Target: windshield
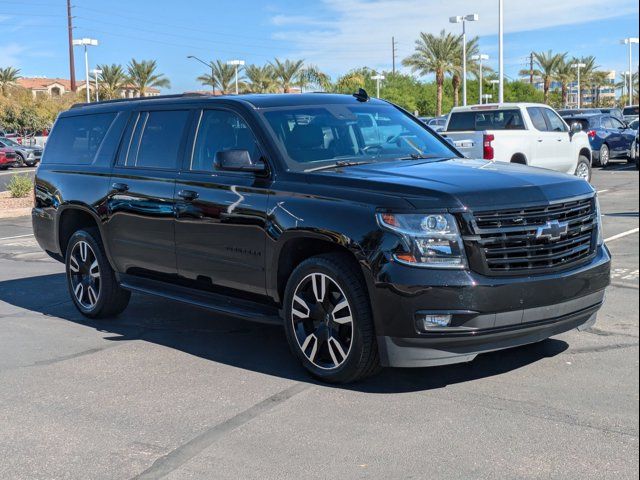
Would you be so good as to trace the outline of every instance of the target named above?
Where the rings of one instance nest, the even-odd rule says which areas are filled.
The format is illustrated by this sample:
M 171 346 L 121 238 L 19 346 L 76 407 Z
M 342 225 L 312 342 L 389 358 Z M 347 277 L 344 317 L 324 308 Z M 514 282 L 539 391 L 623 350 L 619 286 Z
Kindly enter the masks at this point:
M 390 105 L 326 105 L 294 108 L 281 108 L 266 110 L 264 115 L 284 153 L 289 168 L 293 170 L 309 170 L 335 164 L 366 163 L 396 159 L 423 158 L 449 158 L 459 156 L 454 150 L 412 118 Z
M 20 147 L 22 146 L 18 143 L 8 138 L 2 137 L 1 142 L 6 144 L 9 146 L 15 146 Z

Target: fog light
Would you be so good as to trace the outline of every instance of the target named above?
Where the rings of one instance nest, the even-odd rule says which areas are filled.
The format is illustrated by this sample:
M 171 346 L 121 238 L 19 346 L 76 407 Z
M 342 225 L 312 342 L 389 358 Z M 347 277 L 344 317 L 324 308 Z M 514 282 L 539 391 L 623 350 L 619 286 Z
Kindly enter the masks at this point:
M 416 322 L 418 330 L 423 332 L 433 328 L 449 327 L 453 316 L 449 314 L 418 314 L 416 318 Z

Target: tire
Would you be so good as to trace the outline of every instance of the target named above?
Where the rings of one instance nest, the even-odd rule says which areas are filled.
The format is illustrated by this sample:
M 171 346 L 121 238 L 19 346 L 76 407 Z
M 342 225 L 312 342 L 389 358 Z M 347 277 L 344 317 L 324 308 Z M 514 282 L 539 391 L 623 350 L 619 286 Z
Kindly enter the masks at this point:
M 578 161 L 577 168 L 576 166 L 575 176 L 582 178 L 588 182 L 592 181 L 591 180 L 592 172 L 591 163 L 588 158 L 583 155 L 580 155 Z
M 312 376 L 329 383 L 351 383 L 377 373 L 380 365 L 371 309 L 366 288 L 356 264 L 345 254 L 325 254 L 305 260 L 293 272 L 288 281 L 285 293 L 285 331 L 289 345 L 293 353 Z
M 634 140 L 630 147 L 629 154 L 627 157 L 627 163 L 630 164 L 635 164 L 637 159 L 635 154 L 636 148 L 636 141 Z
M 600 148 L 599 154 L 598 165 L 603 168 L 607 167 L 610 161 L 610 152 L 609 148 L 607 144 L 603 144 Z
M 130 299 L 130 292 L 121 288 L 116 279 L 115 274 L 106 257 L 98 228 L 87 228 L 75 232 L 69 240 L 65 257 L 65 264 L 67 280 L 70 295 L 77 309 L 85 316 L 89 318 L 102 318 L 118 316 L 127 306 Z
M 17 152 L 16 153 L 16 158 L 17 162 L 15 166 L 16 167 L 25 167 L 26 165 L 25 159 L 24 157 L 21 153 Z

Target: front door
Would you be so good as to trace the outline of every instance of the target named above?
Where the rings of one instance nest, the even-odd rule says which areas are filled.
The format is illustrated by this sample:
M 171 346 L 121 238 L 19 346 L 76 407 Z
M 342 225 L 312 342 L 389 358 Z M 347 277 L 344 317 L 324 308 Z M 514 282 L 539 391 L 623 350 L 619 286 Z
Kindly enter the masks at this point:
M 248 150 L 254 161 L 262 157 L 260 147 L 247 123 L 236 112 L 220 109 L 202 110 L 197 119 L 191 157 L 185 159 L 176 184 L 175 197 L 177 212 L 175 233 L 178 273 L 182 280 L 196 287 L 206 289 L 230 289 L 261 295 L 265 294 L 265 269 L 266 223 L 268 196 L 270 180 L 248 172 L 230 172 L 219 170 L 214 163 L 216 152 L 231 149 Z
M 574 173 L 573 170 L 577 161 L 577 157 L 574 158 L 573 147 L 571 143 L 571 138 L 568 126 L 556 112 L 548 108 L 542 108 L 548 126 L 549 134 L 549 138 L 554 146 L 553 151 L 553 169 L 559 171 L 570 173 Z
M 177 276 L 175 248 L 175 179 L 186 141 L 186 128 L 190 114 L 188 110 L 135 111 L 123 139 L 116 165 L 112 172 L 111 187 L 107 204 L 109 218 L 107 225 L 109 249 L 117 270 L 123 273 L 163 278 Z

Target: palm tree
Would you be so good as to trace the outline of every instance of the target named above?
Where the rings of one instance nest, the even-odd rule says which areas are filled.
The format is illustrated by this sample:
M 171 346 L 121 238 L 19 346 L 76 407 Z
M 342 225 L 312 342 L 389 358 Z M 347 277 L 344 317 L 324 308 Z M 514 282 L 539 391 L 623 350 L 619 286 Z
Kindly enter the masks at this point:
M 249 92 L 256 93 L 274 93 L 277 89 L 277 84 L 273 68 L 269 65 L 262 66 L 254 65 L 247 65 L 244 72 L 247 80 L 245 87 Z
M 589 57 L 576 58 L 573 62 L 585 64 L 585 66 L 580 68 L 581 79 L 581 83 L 580 90 L 579 94 L 581 98 L 581 104 L 583 104 L 582 100 L 585 87 L 590 87 L 592 79 L 594 72 L 600 67 L 596 64 L 596 60 L 594 56 L 587 56 Z
M 0 91 L 3 96 L 7 96 L 8 88 L 9 86 L 13 86 L 21 76 L 19 74 L 20 70 L 9 66 L 5 68 L 0 68 Z
M 554 76 L 555 80 L 559 82 L 561 86 L 562 106 L 566 108 L 568 101 L 569 85 L 573 82 L 576 77 L 576 73 L 573 67 L 575 60 L 574 58 L 569 61 L 563 60 L 557 64 Z
M 319 87 L 323 90 L 329 90 L 331 87 L 331 81 L 329 76 L 321 71 L 317 66 L 313 65 L 303 67 L 298 76 L 298 83 L 302 89 L 309 85 L 314 85 Z
M 454 106 L 459 106 L 459 92 L 462 81 L 463 68 L 462 63 L 462 36 L 460 34 L 458 44 L 458 54 L 454 68 L 452 72 L 452 83 L 454 98 Z M 467 68 L 468 72 L 475 71 L 479 73 L 479 62 L 477 61 L 471 60 L 471 57 L 478 54 L 479 50 L 478 43 L 478 37 L 476 37 L 467 42 L 466 46 Z
M 437 97 L 436 116 L 442 115 L 442 106 L 443 88 L 445 76 L 454 70 L 458 53 L 459 37 L 455 35 L 442 30 L 438 36 L 428 33 L 421 32 L 419 38 L 415 42 L 415 50 L 413 54 L 403 60 L 403 65 L 411 68 L 412 72 L 416 72 L 423 76 L 431 74 L 435 74 L 437 90 Z
M 220 60 L 210 61 L 211 73 L 202 75 L 197 78 L 203 85 L 207 85 L 220 90 L 223 94 L 228 93 L 234 90 L 235 81 L 236 67 Z M 241 74 L 239 68 L 238 72 L 239 78 L 239 83 L 241 83 Z
M 300 83 L 300 76 L 304 67 L 304 60 L 298 60 L 292 61 L 287 59 L 283 62 L 276 58 L 273 62 L 269 62 L 269 65 L 273 68 L 275 77 L 280 87 L 284 93 L 290 93 L 292 86 Z
M 134 59 L 127 65 L 128 75 L 128 81 L 141 97 L 145 97 L 149 88 L 170 88 L 170 80 L 163 74 L 156 72 L 157 64 L 156 60 L 143 60 L 139 62 Z
M 332 88 L 333 91 L 340 93 L 352 93 L 358 91 L 359 88 L 364 88 L 367 81 L 367 78 L 365 74 L 362 70 L 353 70 L 338 78 Z
M 534 61 L 540 72 L 540 76 L 543 82 L 544 102 L 548 104 L 549 98 L 549 91 L 557 69 L 560 64 L 565 61 L 567 53 L 559 54 L 555 54 L 550 50 L 547 52 L 533 52 Z
M 96 67 L 102 72 L 99 74 L 100 94 L 100 98 L 107 99 L 119 98 L 123 89 L 126 85 L 128 81 L 127 75 L 124 69 L 121 65 L 115 64 L 108 65 L 107 64 Z

